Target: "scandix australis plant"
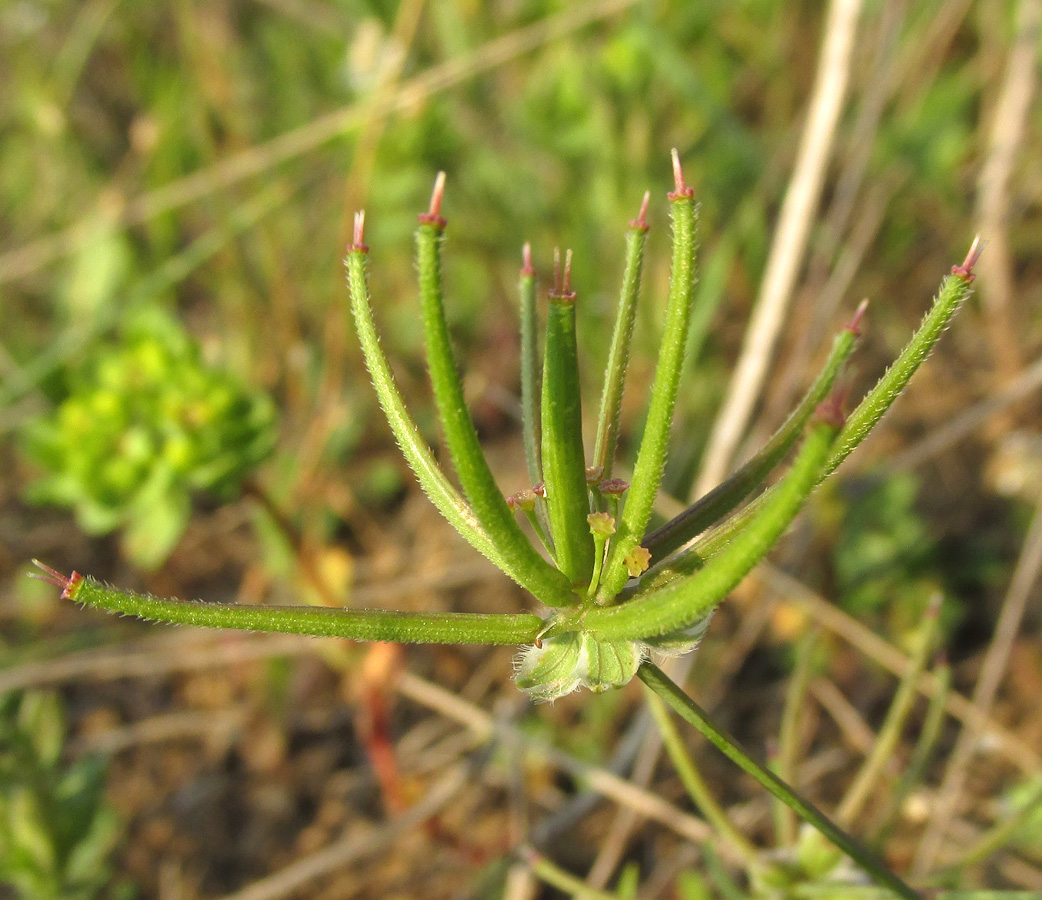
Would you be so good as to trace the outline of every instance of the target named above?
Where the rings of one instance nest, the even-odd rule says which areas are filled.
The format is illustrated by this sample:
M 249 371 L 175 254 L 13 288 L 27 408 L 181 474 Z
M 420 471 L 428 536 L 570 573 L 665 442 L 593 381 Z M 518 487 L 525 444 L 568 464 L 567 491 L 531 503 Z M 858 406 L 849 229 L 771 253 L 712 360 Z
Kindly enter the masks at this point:
M 777 542 L 814 490 L 860 443 L 907 384 L 968 294 L 982 247 L 976 240 L 962 265 L 954 266 L 913 338 L 875 386 L 847 417 L 836 383 L 857 341 L 864 303 L 835 338 L 824 367 L 794 411 L 762 449 L 728 479 L 666 525 L 647 531 L 661 481 L 694 295 L 698 209 L 673 150 L 675 189 L 668 194 L 672 217 L 672 267 L 662 343 L 653 380 L 646 423 L 630 484 L 612 476 L 621 400 L 646 242 L 648 194 L 627 233 L 623 282 L 597 421 L 592 464 L 585 457 L 576 340 L 576 295 L 570 279 L 571 255 L 555 255 L 554 286 L 549 290 L 542 367 L 537 354 L 536 280 L 527 244 L 520 273 L 521 371 L 524 446 L 533 487 L 506 498 L 497 487 L 466 406 L 443 307 L 441 260 L 446 222 L 441 213 L 445 174 L 438 175 L 428 212 L 419 216 L 417 243 L 421 311 L 432 388 L 450 457 L 462 492 L 445 475 L 405 406 L 380 345 L 370 303 L 363 213 L 358 213 L 346 263 L 351 307 L 365 360 L 383 411 L 404 455 L 429 498 L 460 534 L 544 606 L 545 613 L 497 614 L 429 613 L 296 607 L 253 607 L 158 598 L 115 589 L 80 573 L 65 576 L 39 563 L 44 578 L 61 587 L 66 599 L 159 622 L 378 641 L 523 645 L 514 682 L 536 700 L 553 700 L 584 686 L 596 692 L 624 685 L 637 675 L 653 693 L 887 888 L 903 898 L 919 896 L 881 862 L 774 775 L 755 762 L 651 661 L 654 656 L 687 653 L 698 644 L 716 607 Z M 797 445 L 789 472 L 750 503 L 742 505 Z M 517 512 L 525 513 L 542 547 L 534 546 L 519 524 Z

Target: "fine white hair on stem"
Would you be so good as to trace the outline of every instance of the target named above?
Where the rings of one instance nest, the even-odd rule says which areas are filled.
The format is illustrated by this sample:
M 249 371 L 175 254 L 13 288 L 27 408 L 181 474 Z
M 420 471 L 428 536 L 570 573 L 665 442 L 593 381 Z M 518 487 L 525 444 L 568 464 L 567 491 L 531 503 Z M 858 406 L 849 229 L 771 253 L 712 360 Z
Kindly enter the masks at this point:
M 692 499 L 702 494 L 725 477 L 761 390 L 804 255 L 811 223 L 817 208 L 849 80 L 855 36 L 863 0 L 831 0 L 826 21 L 824 40 L 807 118 L 793 174 L 788 187 L 756 303 L 739 358 L 722 407 L 713 428 Z

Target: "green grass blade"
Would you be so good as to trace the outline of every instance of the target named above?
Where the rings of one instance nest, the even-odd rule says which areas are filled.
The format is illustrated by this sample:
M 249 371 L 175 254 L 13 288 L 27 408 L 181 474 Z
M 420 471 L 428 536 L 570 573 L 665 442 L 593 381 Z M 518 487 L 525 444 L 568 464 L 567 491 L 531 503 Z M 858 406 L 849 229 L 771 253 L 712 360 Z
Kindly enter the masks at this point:
M 430 212 L 420 217 L 417 241 L 421 307 L 430 378 L 447 445 L 463 491 L 473 510 L 513 577 L 547 606 L 574 605 L 577 601 L 566 578 L 543 558 L 526 538 L 495 481 L 480 446 L 476 430 L 467 408 L 451 345 L 443 304 L 441 278 L 441 247 L 446 223 L 439 213 L 444 180 L 440 174 L 432 200 Z
M 72 578 L 62 579 L 63 597 L 87 605 L 156 622 L 265 632 L 337 637 L 362 641 L 387 641 L 409 643 L 467 643 L 513 645 L 533 642 L 543 624 L 539 617 L 531 614 L 506 615 L 451 613 L 410 613 L 379 610 L 356 610 L 308 607 L 242 606 L 231 604 L 165 599 L 113 589 L 91 578 L 73 573 Z
M 576 335 L 575 293 L 569 288 L 571 255 L 568 251 L 562 276 L 559 257 L 555 262 L 555 288 L 549 295 L 542 389 L 542 462 L 547 506 L 558 567 L 575 587 L 585 588 L 590 582 L 594 559 L 594 543 L 587 519 L 589 504 L 582 431 L 582 421 Z
M 673 224 L 673 253 L 670 289 L 662 341 L 654 378 L 645 429 L 626 501 L 598 595 L 599 603 L 610 602 L 624 586 L 629 576 L 625 559 L 643 539 L 661 481 L 666 458 L 670 430 L 687 340 L 695 278 L 695 261 L 697 242 L 697 210 L 691 189 L 685 187 L 677 156 L 674 150 L 675 192 L 670 194 Z
M 681 629 L 710 613 L 762 558 L 784 532 L 820 480 L 820 476 L 839 428 L 838 423 L 831 421 L 819 421 L 808 434 L 791 470 L 780 483 L 773 498 L 720 553 L 708 560 L 694 576 L 673 582 L 659 590 L 610 607 L 597 607 L 586 611 L 584 621 L 586 629 L 602 640 L 639 640 Z
M 663 559 L 730 512 L 757 488 L 794 445 L 814 410 L 826 397 L 856 346 L 858 335 L 857 327 L 865 307 L 863 303 L 851 323 L 835 337 L 830 353 L 820 373 L 794 410 L 764 446 L 729 478 L 702 497 L 682 513 L 648 535 L 642 543 L 652 554 L 654 559 Z
M 716 726 L 701 707 L 687 695 L 655 665 L 645 661 L 637 672 L 649 690 L 659 697 L 682 718 L 694 727 L 732 761 L 827 838 L 859 865 L 879 884 L 905 900 L 921 900 L 921 896 L 890 870 L 883 861 L 832 822 L 816 807 L 801 797 L 788 785 L 749 756 L 731 735 Z
M 602 392 L 596 435 L 595 447 L 592 465 L 603 469 L 602 479 L 610 479 L 616 451 L 620 424 L 619 419 L 637 303 L 640 291 L 644 255 L 648 230 L 646 214 L 651 193 L 645 193 L 638 218 L 630 223 L 627 235 L 624 271 L 616 318 Z
M 521 355 L 521 391 L 523 440 L 529 475 L 533 486 L 542 481 L 539 398 L 540 394 L 540 376 L 537 337 L 536 279 L 531 257 L 531 246 L 527 242 L 523 249 L 523 265 L 519 275 Z

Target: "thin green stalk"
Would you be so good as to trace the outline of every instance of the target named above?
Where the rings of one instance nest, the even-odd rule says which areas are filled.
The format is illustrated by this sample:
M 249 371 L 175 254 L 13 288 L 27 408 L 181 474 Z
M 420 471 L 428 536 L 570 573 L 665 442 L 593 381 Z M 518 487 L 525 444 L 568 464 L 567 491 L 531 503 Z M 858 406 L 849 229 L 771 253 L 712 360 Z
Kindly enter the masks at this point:
M 469 506 L 442 471 L 406 407 L 381 346 L 372 313 L 368 284 L 368 249 L 363 242 L 364 214 L 358 213 L 355 223 L 355 239 L 345 258 L 352 312 L 361 349 L 381 407 L 406 460 L 424 491 L 439 511 L 468 542 L 516 581 L 523 584 L 521 577 L 507 562 L 477 520 Z
M 890 836 L 906 798 L 921 783 L 940 736 L 947 715 L 946 706 L 951 687 L 952 676 L 950 665 L 944 662 L 936 666 L 933 674 L 937 686 L 930 698 L 924 723 L 913 751 L 912 759 L 897 781 L 889 795 L 887 804 L 871 842 L 874 847 L 881 847 Z
M 788 782 L 795 781 L 796 760 L 799 752 L 799 726 L 806 699 L 817 646 L 821 632 L 820 627 L 813 627 L 802 635 L 796 647 L 796 664 L 788 685 L 780 724 L 778 753 L 773 769 L 781 780 Z M 773 810 L 778 846 L 792 846 L 796 840 L 796 819 L 790 808 L 776 799 Z
M 476 517 L 496 547 L 501 558 L 522 585 L 548 606 L 574 605 L 577 601 L 564 577 L 542 558 L 525 536 L 510 510 L 491 473 L 465 402 L 463 388 L 455 362 L 443 306 L 441 276 L 441 252 L 445 223 L 439 212 L 445 176 L 440 173 L 432 198 L 430 211 L 420 217 L 417 240 L 421 308 L 431 384 L 449 452 L 465 495 Z
M 709 614 L 763 557 L 783 533 L 804 504 L 815 486 L 839 428 L 838 422 L 821 420 L 809 432 L 791 470 L 780 484 L 777 493 L 734 541 L 703 567 L 696 577 L 673 583 L 659 590 L 611 607 L 595 607 L 584 612 L 585 628 L 602 640 L 638 640 L 679 630 Z M 556 628 L 563 632 L 568 627 L 563 623 Z
M 521 395 L 523 440 L 529 475 L 533 486 L 542 481 L 540 437 L 540 414 L 539 410 L 540 376 L 537 342 L 536 278 L 532 263 L 530 243 L 523 246 L 523 264 L 519 276 L 521 354 Z
M 650 691 L 647 695 L 648 703 L 665 748 L 680 779 L 691 799 L 707 820 L 742 859 L 748 871 L 756 870 L 759 866 L 756 849 L 732 824 L 703 778 L 673 723 L 663 702 L 656 693 Z
M 770 771 L 756 762 L 745 753 L 734 738 L 712 723 L 705 711 L 652 663 L 644 661 L 637 673 L 649 690 L 656 694 L 683 719 L 692 725 L 732 761 L 769 791 L 788 805 L 859 865 L 878 883 L 906 900 L 921 900 L 921 896 L 887 868 L 885 863 L 828 819 L 821 811 L 800 796 Z
M 569 896 L 585 900 L 619 900 L 618 894 L 593 888 L 581 879 L 563 869 L 547 857 L 530 847 L 522 847 L 520 853 L 521 857 L 532 873 L 547 884 Z
M 645 193 L 638 218 L 630 223 L 626 239 L 625 265 L 616 318 L 602 392 L 593 460 L 593 465 L 603 469 L 602 479 L 610 479 L 616 452 L 620 423 L 619 418 L 637 302 L 639 298 L 644 254 L 648 230 L 646 214 L 651 193 Z
M 861 304 L 850 324 L 837 334 L 824 367 L 797 406 L 764 446 L 729 478 L 703 496 L 683 512 L 648 535 L 642 543 L 652 554 L 654 559 L 662 560 L 730 512 L 757 488 L 794 445 L 814 410 L 826 397 L 856 346 L 859 334 L 858 326 L 867 304 Z
M 645 427 L 629 490 L 620 520 L 618 534 L 610 552 L 598 598 L 599 603 L 611 603 L 629 579 L 626 558 L 643 539 L 660 485 L 667 453 L 670 430 L 687 340 L 696 272 L 697 212 L 692 189 L 685 185 L 676 150 L 673 154 L 676 189 L 670 196 L 673 227 L 673 250 L 670 289 L 666 310 L 666 317 Z
M 894 754 L 918 693 L 918 683 L 926 669 L 939 631 L 942 596 L 936 593 L 932 598 L 916 634 L 911 667 L 902 679 L 875 741 L 858 774 L 837 808 L 836 817 L 840 824 L 849 827 L 861 813 L 870 794 Z
M 789 896 L 794 900 L 892 900 L 892 894 L 889 890 L 867 886 L 849 885 L 831 885 L 824 883 L 796 885 L 791 887 Z M 1039 891 L 1007 890 L 930 890 L 928 894 L 929 900 L 1039 900 Z
M 381 641 L 411 643 L 465 643 L 515 645 L 533 642 L 544 623 L 538 616 L 527 614 L 410 613 L 379 610 L 357 610 L 305 607 L 251 606 L 160 598 L 114 589 L 91 578 L 75 574 L 63 583 L 63 597 L 87 605 L 156 622 L 265 632 L 337 637 L 361 641 Z
M 935 876 L 939 878 L 961 871 L 970 866 L 986 861 L 1008 844 L 1023 827 L 1027 823 L 1037 817 L 1042 809 L 1042 783 L 1039 783 L 1026 804 L 1017 812 L 1009 816 L 982 834 L 969 848 L 961 853 L 958 861 L 943 867 Z
M 582 433 L 582 421 L 576 331 L 576 295 L 570 287 L 571 250 L 567 252 L 562 274 L 559 256 L 555 260 L 555 288 L 549 294 L 542 388 L 542 463 L 547 505 L 557 566 L 573 587 L 585 589 L 590 581 L 594 565 L 594 543 L 587 520 L 589 501 Z

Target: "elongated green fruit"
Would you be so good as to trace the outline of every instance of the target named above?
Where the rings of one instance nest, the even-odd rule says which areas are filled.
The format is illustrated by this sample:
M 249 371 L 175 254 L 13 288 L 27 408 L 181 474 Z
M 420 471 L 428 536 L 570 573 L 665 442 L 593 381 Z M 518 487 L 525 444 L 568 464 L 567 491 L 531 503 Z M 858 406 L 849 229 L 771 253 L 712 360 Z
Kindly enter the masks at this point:
M 638 675 L 648 688 L 664 701 L 672 710 L 694 727 L 733 762 L 808 822 L 863 868 L 878 883 L 905 900 L 922 900 L 921 895 L 910 887 L 887 867 L 886 863 L 836 825 L 812 804 L 802 798 L 788 785 L 749 756 L 734 738 L 715 725 L 701 707 L 690 698 L 656 666 L 645 661 L 638 670 Z
M 440 204 L 444 181 L 440 174 L 428 213 L 421 216 L 417 239 L 421 307 L 431 383 L 448 448 L 461 485 L 474 513 L 510 571 L 523 586 L 548 606 L 575 605 L 579 600 L 571 591 L 568 579 L 541 557 L 525 536 L 496 484 L 480 446 L 476 430 L 467 408 L 451 345 L 443 305 L 441 279 L 441 246 L 446 222 L 440 217 Z
M 823 368 L 798 405 L 764 446 L 729 478 L 703 496 L 685 511 L 647 536 L 642 543 L 652 554 L 654 559 L 662 560 L 726 515 L 755 490 L 794 445 L 815 408 L 823 401 L 855 348 L 859 334 L 858 327 L 866 305 L 862 303 L 850 324 L 836 335 L 829 355 Z
M 697 241 L 697 212 L 692 189 L 685 185 L 675 149 L 673 155 L 676 190 L 670 194 L 673 228 L 673 251 L 670 291 L 666 311 L 666 318 L 645 428 L 625 505 L 597 598 L 600 603 L 611 602 L 629 579 L 626 558 L 641 542 L 649 521 L 664 469 L 679 380 L 683 365 L 695 278 L 695 261 Z
M 980 239 L 976 237 L 963 264 L 952 268 L 952 273 L 943 280 L 939 292 L 912 338 L 895 361 L 849 417 L 839 437 L 823 478 L 832 473 L 875 426 L 906 386 L 914 373 L 925 360 L 961 305 L 970 294 L 974 277 L 973 268 L 984 249 Z
M 571 255 L 568 251 L 562 276 L 559 257 L 555 264 L 555 288 L 549 295 L 542 389 L 542 460 L 544 484 L 557 565 L 573 586 L 585 588 L 589 585 L 593 569 L 594 543 L 587 519 L 589 504 L 581 426 L 582 422 L 576 335 L 575 292 L 571 291 L 569 274 Z
M 923 321 L 899 356 L 851 414 L 836 441 L 827 465 L 820 476 L 822 480 L 835 471 L 878 422 L 907 385 L 914 372 L 923 363 L 960 306 L 969 295 L 974 277 L 972 269 L 984 247 L 975 239 L 963 265 L 953 267 L 952 273 L 943 280 L 939 291 Z M 734 537 L 769 499 L 774 491 L 772 487 L 735 516 L 694 544 L 691 549 L 697 559 L 711 556 Z M 691 566 L 680 563 L 677 570 L 690 571 Z
M 779 485 L 776 495 L 729 545 L 707 562 L 699 572 L 689 579 L 672 583 L 661 589 L 610 607 L 595 607 L 585 613 L 583 625 L 600 640 L 642 639 L 679 630 L 709 614 L 765 555 L 787 528 L 817 484 L 839 427 L 839 422 L 821 420 L 812 427 L 790 471 Z
M 370 305 L 368 287 L 368 249 L 363 243 L 364 214 L 358 213 L 355 223 L 355 239 L 345 258 L 352 312 L 362 352 L 381 407 L 401 450 L 422 488 L 440 512 L 468 542 L 516 581 L 521 582 L 520 576 L 508 565 L 463 498 L 443 473 L 406 407 L 394 379 L 388 362 L 381 348 Z
M 539 395 L 540 390 L 537 335 L 536 280 L 532 262 L 530 245 L 526 243 L 523 249 L 523 265 L 519 275 L 521 354 L 521 387 L 523 440 L 528 471 L 533 486 L 543 481 L 541 463 Z
M 507 615 L 448 613 L 412 613 L 377 610 L 356 610 L 306 607 L 250 606 L 159 598 L 113 589 L 91 578 L 74 573 L 70 578 L 62 577 L 63 597 L 90 606 L 158 622 L 265 632 L 337 637 L 362 641 L 388 641 L 408 643 L 465 643 L 510 645 L 533 641 L 544 623 L 539 617 L 531 614 Z
M 646 217 L 650 193 L 645 193 L 638 218 L 630 223 L 626 241 L 626 251 L 622 285 L 602 393 L 592 466 L 603 469 L 602 479 L 610 479 L 618 441 L 620 412 L 637 302 L 639 297 L 644 255 L 648 229 Z

